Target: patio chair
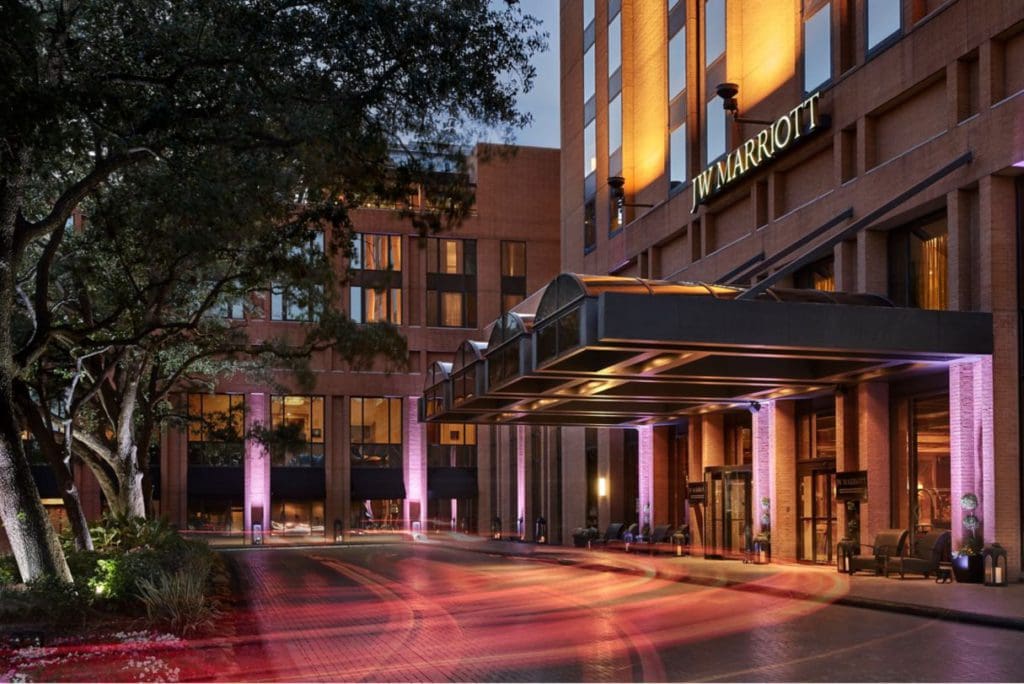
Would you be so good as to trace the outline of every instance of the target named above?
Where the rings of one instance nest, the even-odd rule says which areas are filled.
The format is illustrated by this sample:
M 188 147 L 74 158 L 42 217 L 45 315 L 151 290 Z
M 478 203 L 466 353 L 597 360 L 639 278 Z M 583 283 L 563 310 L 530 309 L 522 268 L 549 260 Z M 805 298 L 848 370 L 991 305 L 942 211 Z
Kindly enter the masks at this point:
M 876 575 L 886 573 L 889 559 L 900 557 L 903 553 L 908 533 L 907 529 L 886 529 L 878 533 L 872 546 L 859 545 L 860 553 L 850 558 L 850 575 L 854 574 L 860 570 L 870 570 Z M 865 549 L 869 553 L 862 553 Z
M 604 536 L 593 541 L 591 545 L 606 545 L 610 542 L 616 541 L 620 539 L 623 533 L 624 523 L 611 523 L 607 528 Z
M 951 559 L 951 534 L 950 530 L 935 529 L 916 538 L 912 544 L 908 544 L 899 558 L 890 558 L 887 568 L 888 571 L 898 570 L 902 580 L 907 573 L 921 574 L 926 578 L 939 570 L 940 563 L 948 563 Z

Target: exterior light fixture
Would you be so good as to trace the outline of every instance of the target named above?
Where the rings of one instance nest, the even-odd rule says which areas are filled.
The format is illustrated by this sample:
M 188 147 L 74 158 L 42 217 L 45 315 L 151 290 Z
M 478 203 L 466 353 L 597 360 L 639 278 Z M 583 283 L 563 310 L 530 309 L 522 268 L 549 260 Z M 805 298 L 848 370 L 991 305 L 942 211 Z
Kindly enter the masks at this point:
M 983 548 L 984 570 L 984 586 L 1007 586 L 1007 552 L 1001 545 L 994 543 Z
M 612 200 L 616 205 L 620 209 L 627 207 L 634 208 L 651 208 L 655 204 L 629 203 L 625 203 L 625 194 L 624 190 L 625 178 L 621 176 L 610 176 L 607 180 L 610 190 L 610 195 Z
M 598 477 L 598 496 L 603 497 L 607 496 L 608 492 L 608 485 L 606 477 Z
M 723 107 L 727 112 L 731 113 L 734 120 L 738 123 L 746 123 L 764 125 L 771 125 L 775 122 L 770 121 L 740 117 L 738 113 L 738 103 L 737 98 L 739 86 L 736 83 L 727 82 L 716 85 L 716 94 L 723 100 Z

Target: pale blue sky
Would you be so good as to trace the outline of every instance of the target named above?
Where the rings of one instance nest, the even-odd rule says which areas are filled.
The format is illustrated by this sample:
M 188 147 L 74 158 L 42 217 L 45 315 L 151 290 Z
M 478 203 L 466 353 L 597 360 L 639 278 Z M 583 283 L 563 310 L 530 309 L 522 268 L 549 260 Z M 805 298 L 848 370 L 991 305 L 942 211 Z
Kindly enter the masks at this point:
M 548 50 L 535 56 L 533 62 L 538 74 L 530 92 L 521 96 L 519 102 L 521 109 L 533 113 L 534 122 L 530 127 L 517 133 L 515 142 L 522 145 L 531 146 L 552 147 L 556 148 L 560 146 L 559 89 L 559 61 L 558 0 L 520 0 L 520 4 L 525 12 L 534 16 L 542 21 L 541 30 L 548 32 Z

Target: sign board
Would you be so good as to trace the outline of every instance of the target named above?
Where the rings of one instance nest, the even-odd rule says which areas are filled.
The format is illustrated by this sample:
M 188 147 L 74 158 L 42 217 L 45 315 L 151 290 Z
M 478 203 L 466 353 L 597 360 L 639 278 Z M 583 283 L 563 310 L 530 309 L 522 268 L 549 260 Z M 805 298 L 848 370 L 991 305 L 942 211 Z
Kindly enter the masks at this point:
M 850 471 L 844 472 L 836 473 L 836 499 L 839 501 L 867 501 L 867 471 Z
M 693 179 L 693 202 L 691 211 L 696 212 L 699 206 L 721 191 L 725 189 L 795 145 L 805 136 L 829 126 L 828 117 L 819 115 L 817 108 L 820 93 L 814 93 L 797 106 L 715 163 L 711 164 Z
M 706 501 L 706 483 L 702 482 L 687 483 L 687 499 L 690 504 L 704 504 Z

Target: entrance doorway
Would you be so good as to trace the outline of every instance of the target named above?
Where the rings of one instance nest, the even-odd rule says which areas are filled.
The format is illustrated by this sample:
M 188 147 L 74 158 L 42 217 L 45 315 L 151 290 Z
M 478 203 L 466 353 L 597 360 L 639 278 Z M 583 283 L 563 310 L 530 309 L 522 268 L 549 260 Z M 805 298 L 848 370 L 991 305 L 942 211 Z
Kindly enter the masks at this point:
M 707 495 L 705 531 L 705 558 L 740 557 L 748 548 L 751 535 L 751 512 L 752 470 L 748 465 L 707 468 L 705 472 L 705 480 Z
M 833 560 L 834 537 L 836 526 L 836 516 L 834 503 L 835 483 L 835 461 L 817 461 L 798 465 L 798 560 L 818 564 L 831 564 Z

